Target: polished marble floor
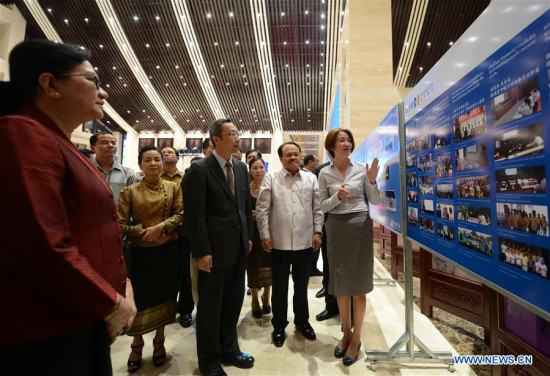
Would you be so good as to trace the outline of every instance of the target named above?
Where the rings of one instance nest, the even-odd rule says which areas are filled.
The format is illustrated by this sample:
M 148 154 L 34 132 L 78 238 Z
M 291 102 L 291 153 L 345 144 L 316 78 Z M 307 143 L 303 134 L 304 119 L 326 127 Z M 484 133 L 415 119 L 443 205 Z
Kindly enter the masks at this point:
M 401 336 L 405 332 L 404 292 L 398 285 L 394 286 L 382 283 L 377 283 L 373 292 L 367 295 L 367 310 L 362 332 L 362 341 L 363 345 L 360 358 L 355 364 L 349 367 L 343 366 L 341 359 L 334 358 L 333 351 L 341 335 L 339 317 L 321 322 L 315 321 L 315 315 L 324 309 L 324 300 L 315 298 L 315 293 L 321 288 L 321 277 L 311 277 L 309 285 L 309 294 L 310 321 L 317 334 L 317 340 L 309 341 L 296 332 L 292 323 L 292 298 L 289 296 L 289 325 L 286 330 L 287 340 L 282 348 L 273 347 L 270 336 L 272 329 L 270 321 L 272 315 L 266 315 L 259 319 L 252 318 L 250 305 L 251 297 L 246 295 L 238 326 L 239 342 L 242 351 L 252 354 L 256 360 L 253 368 L 246 370 L 230 366 L 223 367 L 228 375 L 404 375 L 452 375 L 444 364 L 394 364 L 379 362 L 375 373 L 369 367 L 363 350 L 388 350 Z M 136 375 L 200 375 L 196 355 L 195 327 L 183 328 L 176 322 L 166 327 L 168 360 L 161 368 L 155 368 L 152 363 L 152 334 L 145 335 L 146 346 L 143 351 L 144 356 L 142 366 Z M 449 351 L 458 356 L 452 347 L 425 316 L 424 317 L 415 306 L 414 325 L 416 335 L 431 351 Z M 118 339 L 112 347 L 113 368 L 115 375 L 126 375 L 126 363 L 130 349 L 131 337 L 123 336 Z M 457 365 L 455 375 L 476 375 L 469 367 L 464 365 Z M 391 278 L 383 266 L 375 258 L 375 271 L 380 277 Z M 288 291 L 292 292 L 292 280 Z

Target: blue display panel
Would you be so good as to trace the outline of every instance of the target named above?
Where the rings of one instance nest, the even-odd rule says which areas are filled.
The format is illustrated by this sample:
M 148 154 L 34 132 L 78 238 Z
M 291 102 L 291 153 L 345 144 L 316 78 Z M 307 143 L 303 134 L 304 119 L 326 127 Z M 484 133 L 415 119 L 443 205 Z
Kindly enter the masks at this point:
M 398 134 L 399 122 L 399 113 L 397 104 L 386 116 L 367 138 L 365 142 L 366 156 L 366 162 L 370 164 L 375 157 L 378 157 L 380 169 L 377 180 L 382 196 L 382 201 L 377 205 L 369 204 L 369 208 L 370 216 L 385 226 L 400 234 L 402 233 L 402 219 L 400 179 L 399 152 L 399 138 Z
M 548 270 L 550 243 L 548 224 L 549 197 L 546 186 L 546 177 L 549 173 L 550 107 L 549 79 L 550 73 L 550 11 L 548 11 L 412 118 L 405 123 L 407 225 L 410 238 L 459 264 L 483 278 L 550 314 L 550 284 Z

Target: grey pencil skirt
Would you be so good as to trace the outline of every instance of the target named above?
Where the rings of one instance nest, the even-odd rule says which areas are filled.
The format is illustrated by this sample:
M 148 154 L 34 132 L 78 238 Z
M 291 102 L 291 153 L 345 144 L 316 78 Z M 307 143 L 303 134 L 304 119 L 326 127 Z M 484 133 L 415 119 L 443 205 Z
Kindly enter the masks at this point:
M 366 212 L 344 214 L 330 214 L 325 225 L 327 236 L 327 251 L 329 263 L 329 280 L 328 293 L 335 296 L 343 296 L 364 295 L 373 290 L 373 240 L 372 221 Z

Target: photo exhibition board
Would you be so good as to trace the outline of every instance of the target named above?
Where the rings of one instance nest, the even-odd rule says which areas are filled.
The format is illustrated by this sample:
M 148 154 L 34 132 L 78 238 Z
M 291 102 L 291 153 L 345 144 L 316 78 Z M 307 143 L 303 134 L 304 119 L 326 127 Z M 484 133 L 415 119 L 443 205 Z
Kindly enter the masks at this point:
M 399 149 L 400 151 L 398 130 L 399 126 L 399 106 L 395 105 L 392 109 L 371 133 L 365 141 L 366 163 L 372 164 L 373 159 L 377 157 L 379 161 L 379 171 L 377 179 L 378 186 L 381 193 L 381 202 L 376 205 L 369 204 L 369 212 L 371 217 L 398 234 L 402 234 L 402 217 L 400 180 Z
M 546 185 L 546 177 L 550 172 L 549 158 L 550 122 L 550 10 L 546 12 L 436 99 L 405 123 L 407 227 L 408 237 L 455 262 L 524 302 L 550 315 L 550 283 L 548 270 L 550 245 L 548 224 L 549 198 Z

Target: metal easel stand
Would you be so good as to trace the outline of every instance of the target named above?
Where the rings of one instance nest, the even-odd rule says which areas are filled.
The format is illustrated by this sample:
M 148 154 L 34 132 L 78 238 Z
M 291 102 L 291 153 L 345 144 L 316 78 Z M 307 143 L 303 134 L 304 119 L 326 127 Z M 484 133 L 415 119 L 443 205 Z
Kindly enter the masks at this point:
M 448 366 L 449 372 L 455 372 L 454 360 L 451 352 L 444 352 L 432 351 L 417 338 L 414 334 L 414 319 L 412 283 L 412 253 L 409 240 L 406 240 L 404 245 L 405 261 L 405 305 L 406 329 L 404 333 L 389 350 L 365 350 L 367 360 L 370 364 L 369 368 L 374 372 L 376 370 L 378 362 L 385 362 L 401 364 L 404 363 L 442 363 Z M 405 346 L 407 351 L 398 351 Z M 419 351 L 414 351 L 415 344 Z
M 440 363 L 445 364 L 450 372 L 455 372 L 454 361 L 451 352 L 436 352 L 429 349 L 414 335 L 413 282 L 413 260 L 411 243 L 407 235 L 407 210 L 406 203 L 404 199 L 406 192 L 405 185 L 405 150 L 404 109 L 403 104 L 399 104 L 399 111 L 400 115 L 399 126 L 400 162 L 400 182 L 402 215 L 404 248 L 405 300 L 405 332 L 389 350 L 365 350 L 367 360 L 370 364 L 370 368 L 373 372 L 376 370 L 378 362 L 386 362 L 399 364 L 410 363 Z M 405 346 L 406 351 L 398 351 Z M 420 351 L 414 351 L 415 345 Z
M 385 283 L 394 287 L 396 286 L 396 280 L 395 280 L 391 278 L 383 278 L 375 271 L 373 271 L 374 276 L 373 281 L 375 283 Z

